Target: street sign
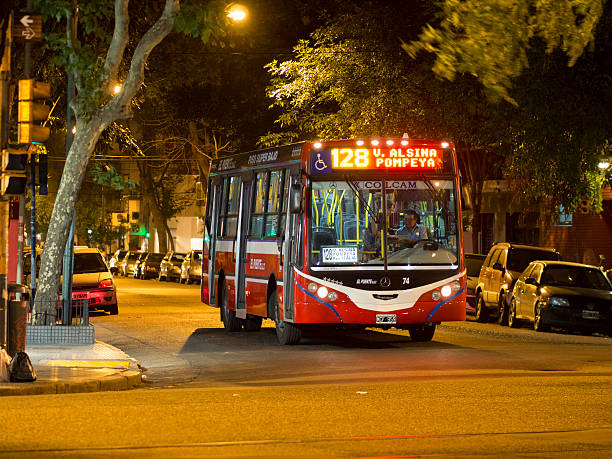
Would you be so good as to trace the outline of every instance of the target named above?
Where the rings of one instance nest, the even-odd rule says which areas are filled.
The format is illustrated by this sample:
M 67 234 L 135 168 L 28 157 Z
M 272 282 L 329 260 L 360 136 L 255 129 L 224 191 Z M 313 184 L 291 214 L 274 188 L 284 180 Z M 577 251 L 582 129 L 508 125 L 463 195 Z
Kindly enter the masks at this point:
M 42 16 L 39 14 L 22 13 L 16 17 L 13 28 L 13 39 L 17 41 L 32 42 L 37 42 L 42 40 Z

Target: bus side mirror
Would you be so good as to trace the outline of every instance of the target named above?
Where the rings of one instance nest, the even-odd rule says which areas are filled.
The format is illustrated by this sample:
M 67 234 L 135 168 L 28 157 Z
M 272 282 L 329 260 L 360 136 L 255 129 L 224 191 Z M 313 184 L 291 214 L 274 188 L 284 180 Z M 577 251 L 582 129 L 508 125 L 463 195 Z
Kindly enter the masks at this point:
M 290 213 L 296 214 L 301 212 L 302 208 L 302 189 L 300 185 L 295 184 L 290 187 L 289 204 L 289 209 Z

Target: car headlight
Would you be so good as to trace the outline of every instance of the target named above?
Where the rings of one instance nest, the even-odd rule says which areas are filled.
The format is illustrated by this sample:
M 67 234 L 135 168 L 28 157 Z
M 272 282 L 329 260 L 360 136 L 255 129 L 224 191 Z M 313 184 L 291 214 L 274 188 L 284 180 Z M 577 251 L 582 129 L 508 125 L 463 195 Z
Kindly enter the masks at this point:
M 558 297 L 549 297 L 548 302 L 551 306 L 556 307 L 567 307 L 570 305 L 568 300 L 564 298 Z

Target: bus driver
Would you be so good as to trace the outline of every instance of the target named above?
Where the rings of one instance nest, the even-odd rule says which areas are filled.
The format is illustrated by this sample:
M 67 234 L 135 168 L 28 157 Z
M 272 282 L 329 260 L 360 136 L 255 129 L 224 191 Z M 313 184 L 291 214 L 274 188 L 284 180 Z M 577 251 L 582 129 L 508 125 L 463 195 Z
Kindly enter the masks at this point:
M 400 227 L 396 232 L 396 236 L 402 236 L 400 239 L 402 243 L 411 245 L 420 240 L 428 239 L 427 232 L 424 226 L 420 222 L 420 218 L 417 212 L 411 209 L 404 214 L 404 226 Z

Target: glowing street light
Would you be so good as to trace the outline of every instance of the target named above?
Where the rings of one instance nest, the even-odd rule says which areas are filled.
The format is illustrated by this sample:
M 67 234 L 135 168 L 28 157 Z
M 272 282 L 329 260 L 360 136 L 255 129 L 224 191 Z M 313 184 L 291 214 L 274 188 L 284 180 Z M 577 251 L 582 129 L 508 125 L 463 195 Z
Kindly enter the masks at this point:
M 236 21 L 243 21 L 247 17 L 248 11 L 245 6 L 235 3 L 233 3 L 228 6 L 227 10 L 227 15 L 231 20 Z
M 610 166 L 610 162 L 607 160 L 603 160 L 598 163 L 599 170 L 600 169 L 605 170 L 609 168 Z
M 116 84 L 113 89 L 114 94 L 119 94 L 121 92 L 122 86 L 120 84 Z

